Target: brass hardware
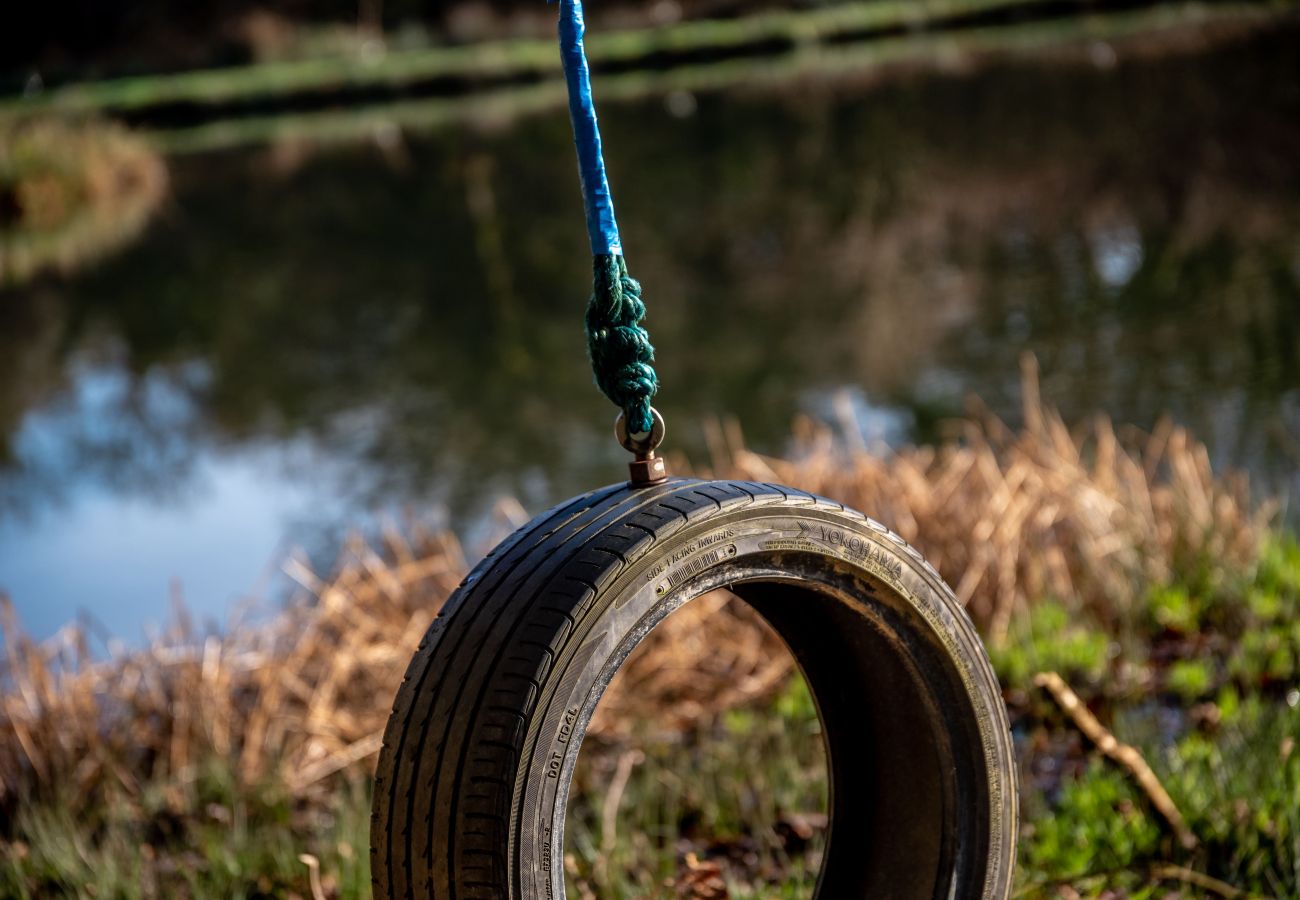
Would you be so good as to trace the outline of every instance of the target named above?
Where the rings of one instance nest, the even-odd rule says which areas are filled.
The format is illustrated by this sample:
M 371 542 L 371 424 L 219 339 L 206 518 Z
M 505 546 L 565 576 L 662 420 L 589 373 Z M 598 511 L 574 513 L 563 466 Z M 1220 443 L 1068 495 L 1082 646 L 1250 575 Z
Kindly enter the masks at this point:
M 636 456 L 629 466 L 631 484 L 637 486 L 647 486 L 661 483 L 667 480 L 668 474 L 665 459 L 656 455 L 655 451 L 662 441 L 666 432 L 665 422 L 660 413 L 651 407 L 652 427 L 648 433 L 631 434 L 627 429 L 625 416 L 620 412 L 615 423 L 615 434 L 620 444 Z

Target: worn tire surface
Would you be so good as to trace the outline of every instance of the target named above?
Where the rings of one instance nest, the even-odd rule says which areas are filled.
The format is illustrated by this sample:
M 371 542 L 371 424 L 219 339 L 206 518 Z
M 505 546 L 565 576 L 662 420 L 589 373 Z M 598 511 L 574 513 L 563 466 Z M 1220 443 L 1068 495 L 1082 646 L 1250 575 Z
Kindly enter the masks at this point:
M 830 832 L 816 897 L 989 898 L 1009 897 L 1016 825 L 1015 772 L 1005 713 L 996 681 L 970 620 L 932 568 L 885 527 L 828 500 L 784 487 L 744 482 L 675 479 L 654 487 L 611 486 L 562 503 L 514 533 L 481 562 L 449 599 L 419 646 L 397 695 L 378 764 L 372 820 L 372 869 L 376 898 L 563 898 L 564 806 L 583 733 L 605 686 L 635 645 L 667 614 L 707 590 L 727 586 L 762 614 L 785 639 L 810 684 L 823 724 L 830 779 Z

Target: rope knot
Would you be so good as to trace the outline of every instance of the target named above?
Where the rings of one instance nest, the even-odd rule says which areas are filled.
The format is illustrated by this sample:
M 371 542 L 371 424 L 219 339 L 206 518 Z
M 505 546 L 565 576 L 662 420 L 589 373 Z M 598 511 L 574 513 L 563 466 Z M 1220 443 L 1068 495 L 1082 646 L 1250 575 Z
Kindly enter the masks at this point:
M 598 388 L 614 403 L 623 409 L 630 432 L 639 433 L 651 431 L 650 402 L 658 387 L 657 376 L 652 366 L 654 351 L 647 331 L 641 324 L 646 314 L 639 283 L 628 274 L 625 259 L 620 255 L 601 254 L 594 257 L 594 286 L 586 314 L 586 329 L 589 354 Z

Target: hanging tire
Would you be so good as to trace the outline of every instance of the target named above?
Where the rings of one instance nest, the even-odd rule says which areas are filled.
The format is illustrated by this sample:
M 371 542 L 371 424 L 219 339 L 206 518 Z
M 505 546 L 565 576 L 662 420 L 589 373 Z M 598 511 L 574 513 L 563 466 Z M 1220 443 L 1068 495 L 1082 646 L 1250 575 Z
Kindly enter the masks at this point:
M 711 589 L 727 587 L 758 611 L 786 641 L 808 681 L 822 721 L 830 780 L 830 827 L 816 896 L 825 900 L 857 898 L 1004 898 L 1010 894 L 1016 823 L 1016 788 L 1012 749 L 999 687 L 968 617 L 932 568 L 885 527 L 830 501 L 784 487 L 743 482 L 676 479 L 654 487 L 614 486 L 565 502 L 518 530 L 479 564 L 448 600 L 419 647 L 396 698 L 379 759 L 372 822 L 372 870 L 376 898 L 564 898 L 563 850 L 566 798 L 585 728 L 605 687 L 630 652 L 658 622 L 687 601 Z

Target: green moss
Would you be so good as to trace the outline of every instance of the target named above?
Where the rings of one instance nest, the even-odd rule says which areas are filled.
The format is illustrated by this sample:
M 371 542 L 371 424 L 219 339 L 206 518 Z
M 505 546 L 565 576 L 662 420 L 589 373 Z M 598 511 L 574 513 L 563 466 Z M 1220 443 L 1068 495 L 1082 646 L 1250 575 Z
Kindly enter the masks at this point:
M 1300 752 L 1300 710 L 1256 695 L 1240 698 L 1229 688 L 1218 695 L 1222 718 L 1218 730 L 1189 732 L 1171 744 L 1163 743 L 1160 708 L 1149 708 L 1140 716 L 1117 720 L 1117 737 L 1132 741 L 1137 730 L 1146 736 L 1140 748 L 1201 843 L 1195 851 L 1180 854 L 1162 829 L 1148 803 L 1127 773 L 1095 756 L 1078 775 L 1067 776 L 1057 795 L 1036 806 L 1025 826 L 1020 848 L 1022 885 L 1041 892 L 1056 884 L 1066 884 L 1086 896 L 1096 896 L 1107 890 L 1120 890 L 1130 897 L 1159 886 L 1150 874 L 1158 865 L 1173 861 L 1253 894 L 1300 897 Z
M 1271 534 L 1264 541 L 1255 577 L 1244 593 L 1243 613 L 1244 623 L 1227 665 L 1230 676 L 1246 687 L 1294 681 L 1300 673 L 1300 545 L 1291 534 Z
M 1106 675 L 1110 642 L 1103 632 L 1055 601 L 1044 601 L 1034 606 L 1028 614 L 1015 622 L 1008 640 L 1001 646 L 989 648 L 991 660 L 1002 684 L 1007 687 L 1029 688 L 1034 673 L 1054 670 L 1073 683 L 1097 683 Z
M 1166 687 L 1186 701 L 1195 701 L 1209 694 L 1213 686 L 1214 677 L 1210 661 L 1198 659 L 1177 660 L 1166 672 Z
M 1125 776 L 1099 760 L 1093 760 L 1080 777 L 1070 780 L 1063 786 L 1058 801 L 1044 814 L 1034 820 L 1026 830 L 1028 839 L 1021 843 L 1021 858 L 1028 881 L 1041 883 L 1070 882 L 1104 873 L 1131 868 L 1157 852 L 1160 839 L 1160 829 L 1143 810 L 1140 798 Z
M 1245 633 L 1229 664 L 1230 673 L 1243 683 L 1254 684 L 1263 681 L 1290 680 L 1296 673 L 1295 658 L 1296 648 L 1291 629 L 1273 627 Z
M 1285 599 L 1285 608 L 1293 614 L 1300 608 L 1300 541 L 1295 534 L 1287 532 L 1274 532 L 1265 539 L 1262 549 L 1256 579 L 1258 587 L 1262 590 L 1275 592 Z
M 1199 630 L 1201 613 L 1200 603 L 1194 601 L 1187 587 L 1176 585 L 1162 587 L 1150 593 L 1148 605 L 1152 619 L 1157 626 L 1185 633 L 1193 633 Z
M 1300 736 L 1300 710 L 1256 696 L 1240 701 L 1217 734 L 1190 733 L 1163 753 L 1153 749 L 1148 753 L 1159 776 L 1204 845 L 1199 852 L 1203 867 L 1216 877 L 1247 890 L 1278 896 L 1300 896 L 1300 758 L 1295 749 Z
M 1266 535 L 1254 572 L 1179 572 L 1180 582 L 1153 589 L 1132 622 L 1116 624 L 1131 631 L 1135 650 L 1152 677 L 1138 680 L 1167 689 L 1165 697 L 1128 696 L 1086 677 L 1085 653 L 1067 649 L 1091 646 L 1077 631 L 1083 626 L 1052 603 L 1030 616 L 1011 648 L 993 654 L 1003 678 L 1013 679 L 1036 667 L 1066 669 L 1074 661 L 1076 687 L 1109 694 L 1116 737 L 1139 747 L 1200 841 L 1197 851 L 1180 854 L 1126 773 L 1095 756 L 1082 772 L 1067 775 L 1056 791 L 1027 798 L 1021 881 L 1030 893 L 1049 893 L 1056 884 L 1087 897 L 1114 891 L 1130 897 L 1169 889 L 1150 874 L 1171 860 L 1253 894 L 1300 897 L 1300 717 L 1297 681 L 1300 676 L 1300 545 L 1291 534 Z M 1189 710 L 1211 698 L 1218 716 Z M 1069 733 L 1069 726 L 1054 719 L 1043 724 Z M 1030 757 L 1043 764 L 1042 740 Z

